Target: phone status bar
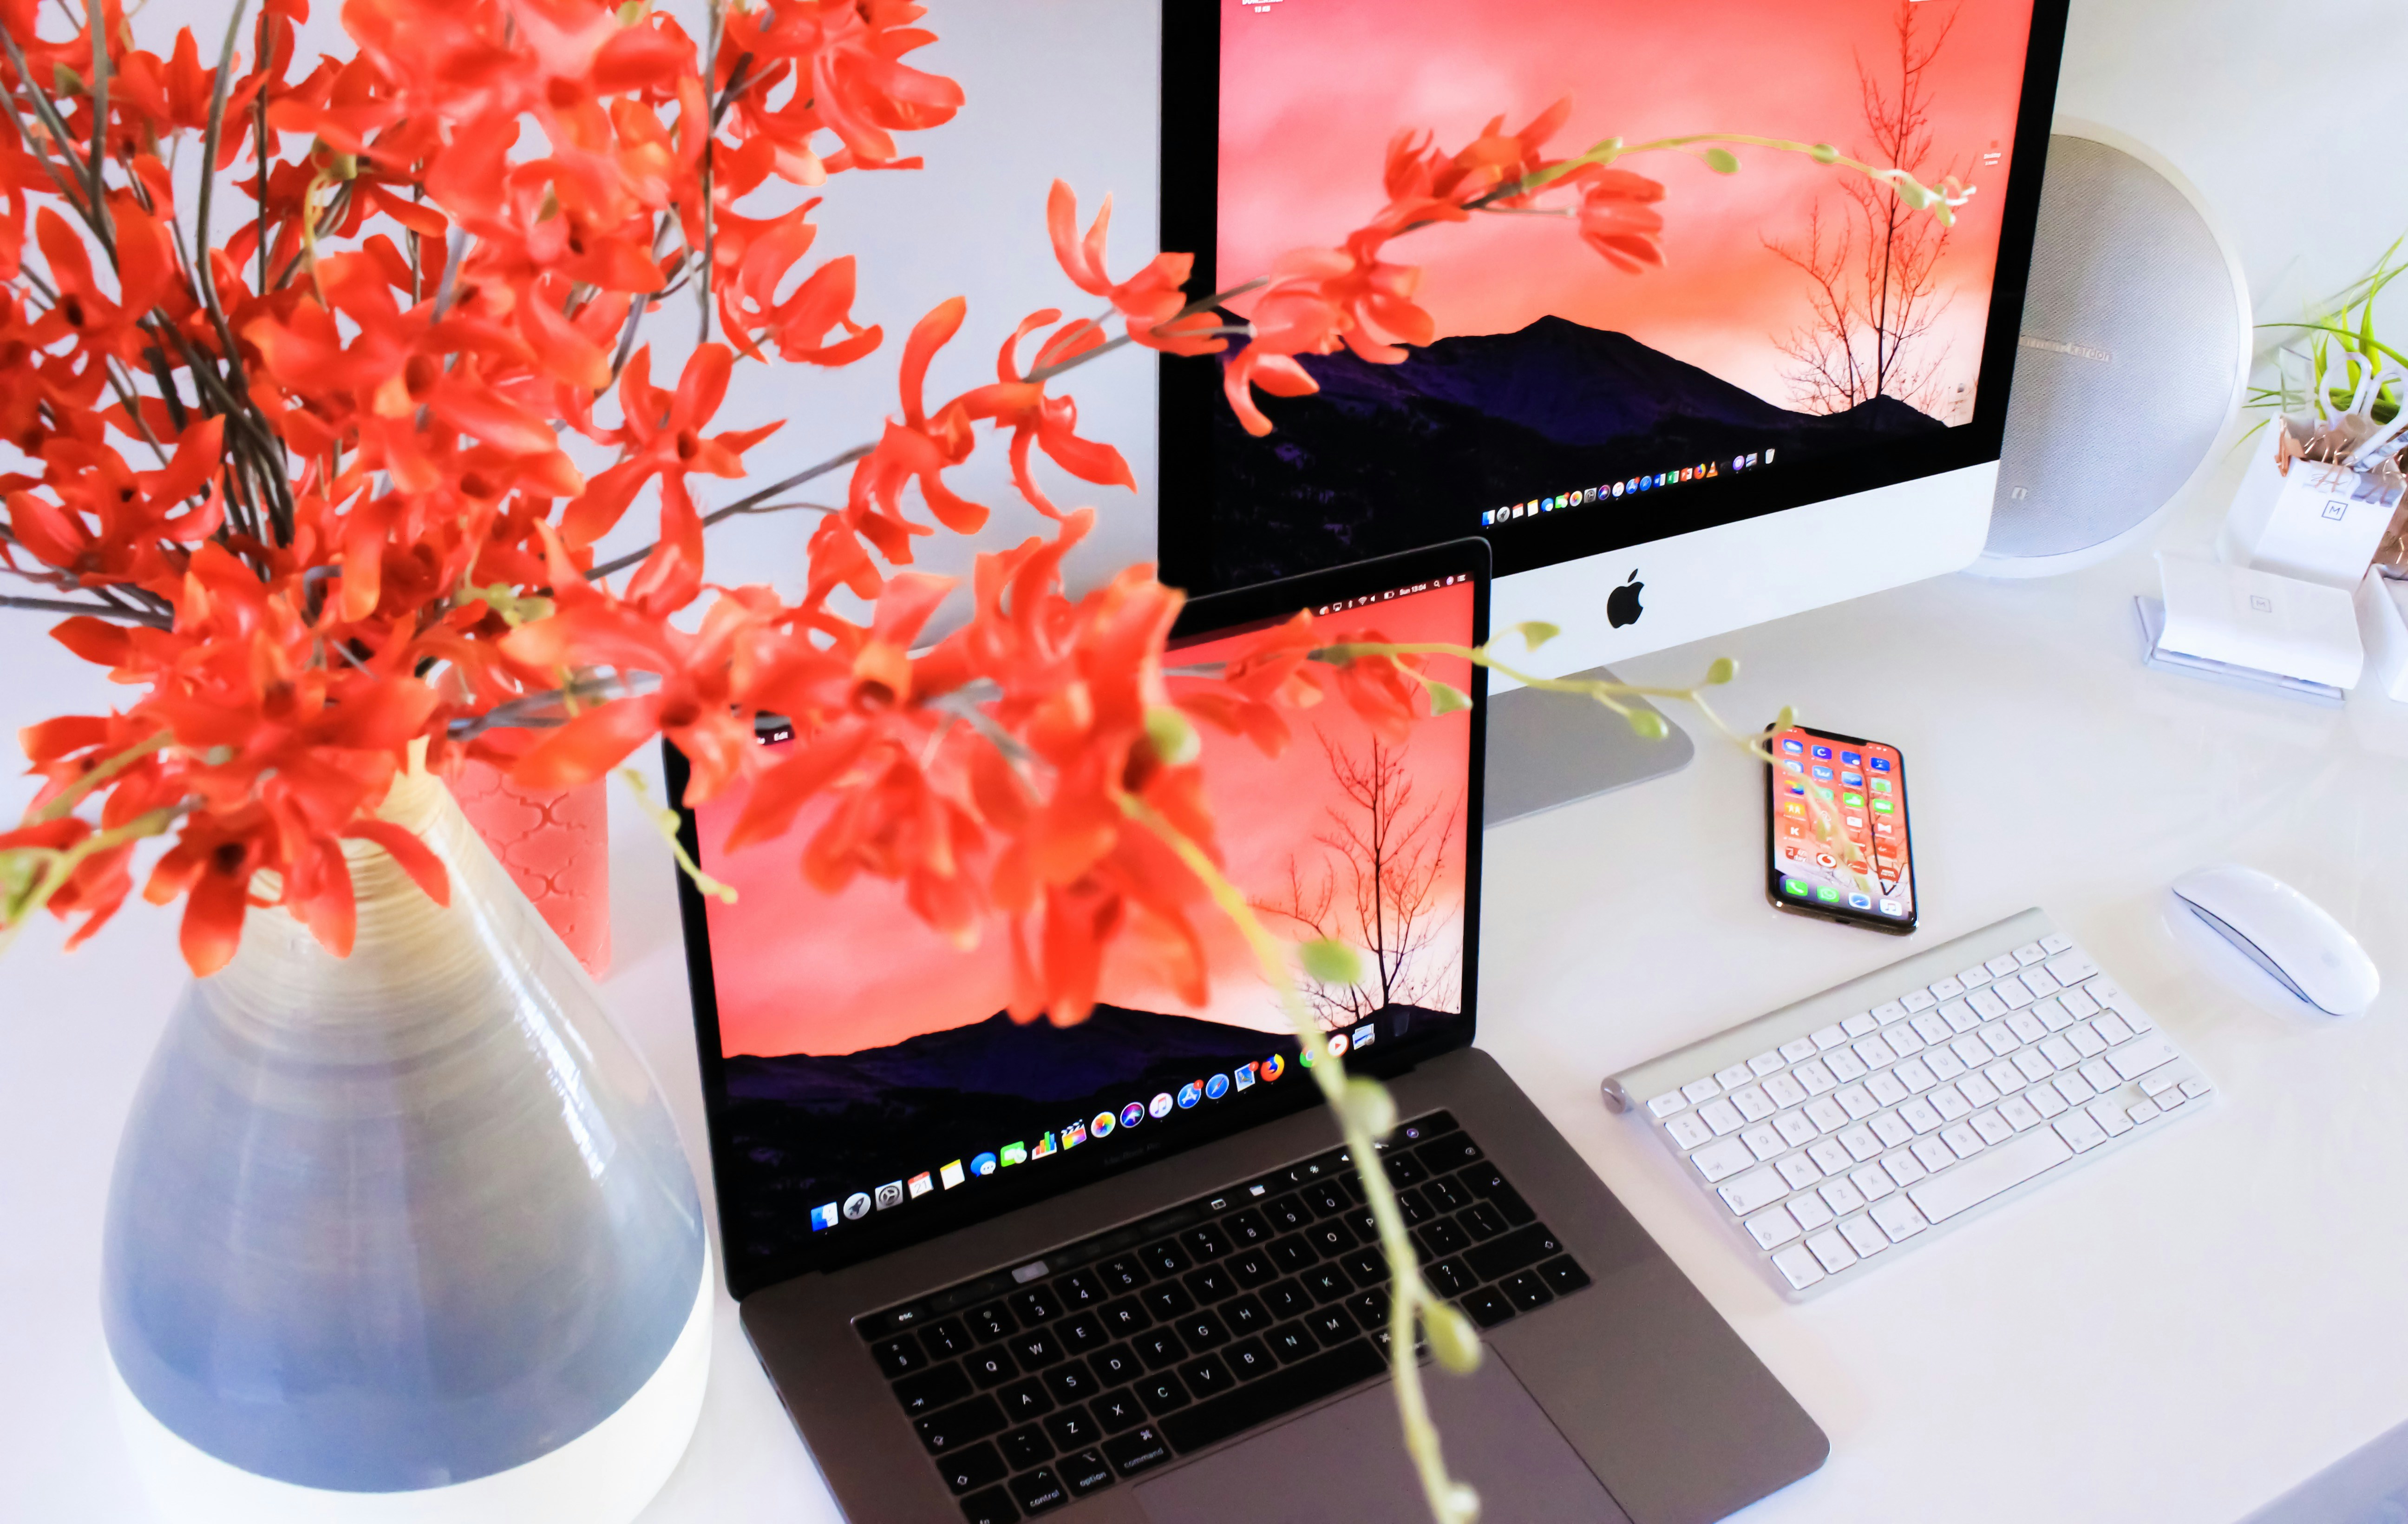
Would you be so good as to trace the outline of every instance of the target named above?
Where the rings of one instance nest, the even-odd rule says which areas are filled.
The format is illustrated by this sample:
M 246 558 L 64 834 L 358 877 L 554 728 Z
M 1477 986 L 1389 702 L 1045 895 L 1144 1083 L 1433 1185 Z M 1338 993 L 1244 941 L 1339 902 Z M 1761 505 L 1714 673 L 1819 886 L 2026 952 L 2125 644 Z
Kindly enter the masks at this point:
M 1684 467 L 1631 477 L 1621 481 L 1534 498 L 1481 513 L 1481 523 L 1485 527 L 1509 521 L 1589 506 L 1602 500 L 1610 500 L 1773 465 L 1777 451 L 1767 449 Z

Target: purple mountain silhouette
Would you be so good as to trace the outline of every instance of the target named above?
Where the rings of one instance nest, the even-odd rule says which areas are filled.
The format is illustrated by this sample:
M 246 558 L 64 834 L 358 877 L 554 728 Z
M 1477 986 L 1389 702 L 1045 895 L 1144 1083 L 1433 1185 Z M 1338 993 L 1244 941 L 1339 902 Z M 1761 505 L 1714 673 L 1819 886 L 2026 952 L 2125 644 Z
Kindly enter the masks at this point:
M 1367 363 L 1347 352 L 1301 358 L 1322 391 L 1300 398 L 1258 398 L 1276 431 L 1262 440 L 1247 436 L 1224 408 L 1214 417 L 1214 586 L 1237 585 L 1479 532 L 1481 511 L 1523 499 L 1770 449 L 1789 464 L 1945 426 L 1905 403 L 1886 395 L 1835 415 L 1788 410 L 1626 336 L 1547 316 L 1514 333 L 1442 338 L 1393 367 Z

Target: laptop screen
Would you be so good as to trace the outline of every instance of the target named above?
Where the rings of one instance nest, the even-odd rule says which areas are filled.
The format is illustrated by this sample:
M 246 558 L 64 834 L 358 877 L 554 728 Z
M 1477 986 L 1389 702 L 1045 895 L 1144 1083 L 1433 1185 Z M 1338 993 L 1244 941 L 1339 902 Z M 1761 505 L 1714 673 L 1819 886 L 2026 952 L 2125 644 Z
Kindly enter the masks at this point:
M 1083 1025 L 1017 1024 L 1007 1012 L 1012 979 L 1010 927 L 992 923 L 975 947 L 959 948 L 910 912 L 899 885 L 860 877 L 839 895 L 824 894 L 800 875 L 801 850 L 830 807 L 808 809 L 786 838 L 726 855 L 719 849 L 745 799 L 738 789 L 693 812 L 694 841 L 703 869 L 738 892 L 733 904 L 688 895 L 688 939 L 708 941 L 695 984 L 730 1284 L 738 1295 L 788 1275 L 882 1253 L 1316 1102 L 1285 1014 L 1233 926 L 1199 914 L 1211 971 L 1209 1004 L 1186 1005 L 1132 941 L 1107 958 L 1097 1008 Z M 1281 937 L 1331 937 L 1362 950 L 1368 977 L 1358 987 L 1310 987 L 1311 1003 L 1332 1040 L 1378 1071 L 1470 1041 L 1464 990 L 1477 896 L 1466 894 L 1477 818 L 1474 716 L 1467 711 L 1421 721 L 1403 742 L 1384 742 L 1340 701 L 1290 712 L 1293 738 L 1280 756 L 1267 756 L 1250 741 L 1205 728 L 1202 765 L 1226 870 Z M 1396 560 L 1409 579 L 1380 586 L 1342 572 L 1281 584 L 1335 612 L 1363 611 L 1341 627 L 1400 640 L 1474 641 L 1480 592 L 1461 547 Z M 1258 590 L 1193 604 L 1166 662 L 1173 695 L 1274 611 Z M 1477 694 L 1468 663 L 1438 661 L 1431 675 Z

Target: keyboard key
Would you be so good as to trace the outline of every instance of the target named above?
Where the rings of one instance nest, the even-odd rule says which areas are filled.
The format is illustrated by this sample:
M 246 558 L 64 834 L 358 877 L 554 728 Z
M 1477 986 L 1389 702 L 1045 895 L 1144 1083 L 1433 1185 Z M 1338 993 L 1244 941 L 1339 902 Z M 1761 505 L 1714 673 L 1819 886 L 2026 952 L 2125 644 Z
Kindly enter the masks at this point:
M 1917 1062 L 1924 1064 L 1936 1082 L 1946 1082 L 1966 1071 L 1969 1066 L 1950 1048 L 1936 1047 L 1927 1051 Z
M 1962 970 L 1955 976 L 1957 981 L 1969 989 L 1988 983 L 1992 975 L 1985 966 L 1978 965 Z
M 2066 1034 L 2052 1034 L 2039 1044 L 2040 1052 L 2060 1070 L 2072 1069 L 2079 1065 L 2084 1056 L 2074 1045 Z
M 1772 1168 L 1760 1167 L 1734 1178 L 1719 1187 L 1718 1194 L 1734 1215 L 1744 1217 L 1786 1196 L 1792 1188 Z
M 1471 1250 L 1464 1257 L 1470 1269 L 1484 1280 L 1492 1280 L 1564 1251 L 1563 1247 L 1544 1226 L 1533 1224 Z
M 1557 1296 L 1567 1295 L 1591 1285 L 1591 1277 L 1570 1256 L 1564 1255 L 1546 1261 L 1538 1267 L 1538 1274 Z
M 1802 1229 L 1784 1206 L 1775 1206 L 1745 1220 L 1744 1228 L 1763 1249 L 1771 1250 L 1799 1237 Z
M 1939 1135 L 1940 1141 L 1947 1144 L 1959 1159 L 1968 1158 L 1985 1149 L 1987 1145 L 1969 1122 L 1956 1124 L 1946 1129 Z
M 2073 946 L 2070 939 L 2058 933 L 2053 933 L 2041 939 L 2039 944 L 2044 953 L 2055 954 L 2066 952 Z
M 2069 989 L 2054 999 L 2071 1020 L 2087 1019 L 2098 1014 L 2101 1008 L 2084 989 Z
M 1892 1073 L 1881 1072 L 1872 1075 L 1866 1083 L 1867 1091 L 1884 1107 L 1896 1106 L 1912 1093 Z
M 1790 1071 L 1810 1095 L 1818 1096 L 1836 1088 L 1839 1083 L 1820 1059 L 1811 1059 Z
M 1782 1044 L 1778 1051 L 1782 1057 L 1791 1062 L 1798 1062 L 1813 1057 L 1816 1050 L 1811 1040 L 1800 1038 Z
M 1910 1125 L 1902 1119 L 1899 1113 L 1886 1112 L 1873 1117 L 1869 1126 L 1885 1149 L 1899 1147 L 1908 1143 L 1914 1134 Z
M 1089 1367 L 1100 1386 L 1109 1387 L 1135 1380 L 1145 1369 L 1140 1357 L 1130 1344 L 1119 1344 L 1096 1353 L 1089 1359 Z
M 2182 1082 L 2181 1088 L 2187 1099 L 2197 1100 L 2207 1096 L 2212 1088 L 2208 1082 L 2200 1078 L 2194 1077 Z
M 2000 1094 L 2011 1094 L 2023 1088 L 2028 1082 L 2021 1071 L 2010 1062 L 2002 1061 L 1982 1070 L 1982 1077 Z
M 1934 1136 L 1922 1139 L 1913 1145 L 1910 1152 L 1927 1170 L 1935 1172 L 1945 1169 L 1955 1162 L 1956 1157 L 1941 1137 Z
M 2156 1102 L 2144 1100 L 2128 1106 L 2127 1114 L 2133 1123 L 2143 1123 L 2157 1119 L 2163 1113 Z
M 1985 960 L 1985 967 L 1993 979 L 2015 972 L 2022 963 L 2012 954 L 2004 954 Z
M 1998 1056 L 2004 1057 L 2025 1042 L 2041 1042 L 2052 1030 L 2036 1006 L 2011 1014 L 2004 1021 L 1985 1026 L 1982 1030 L 1985 1042 Z
M 1998 1019 L 2006 1015 L 2011 1008 L 2007 1000 L 2002 999 L 2000 992 L 1986 986 L 1971 992 L 1966 999 L 1965 1004 L 1983 1020 Z M 2023 992 L 2026 1003 L 2029 1002 L 2028 992 Z
M 1842 1215 L 1857 1211 L 1865 1205 L 1865 1199 L 1846 1179 L 1834 1179 L 1818 1187 L 1817 1194 L 1833 1213 Z
M 1727 1098 L 1718 1098 L 1692 1113 L 1695 1118 L 1704 1122 L 1717 1138 L 1740 1130 L 1751 1119 L 1741 1112 Z
M 1968 1123 L 1987 1145 L 1996 1145 L 2013 1135 L 2015 1129 L 1994 1110 L 1985 1110 L 1976 1113 Z
M 1150 1415 L 1157 1416 L 1187 1404 L 1191 1398 L 1175 1372 L 1164 1371 L 1153 1373 L 1137 1383 L 1134 1389 Z
M 968 1328 L 973 1337 L 982 1344 L 1002 1338 L 1018 1329 L 1018 1322 L 1000 1301 L 975 1308 L 968 1315 Z
M 1839 1103 L 1851 1119 L 1860 1120 L 1882 1109 L 1880 1103 L 1874 1100 L 1864 1085 L 1848 1085 L 1835 1094 L 1831 1099 Z
M 1264 1343 L 1257 1339 L 1246 1339 L 1228 1347 L 1221 1357 L 1233 1375 L 1240 1381 L 1250 1380 L 1276 1369 L 1276 1361 Z
M 2057 1129 L 2042 1129 L 2020 1135 L 2009 1143 L 1958 1168 L 1911 1187 L 1907 1194 L 1928 1220 L 1938 1223 L 2027 1181 L 2072 1157 L 2074 1150 Z M 2098 1139 L 2104 1138 L 2085 1115 L 2081 1125 Z
M 982 1395 L 915 1420 L 915 1428 L 930 1454 L 937 1455 L 996 1434 L 1008 1425 L 1002 1409 L 993 1397 Z
M 2031 1086 L 2024 1093 L 2028 1101 L 2043 1118 L 2055 1118 L 2067 1110 L 2068 1104 L 2054 1084 L 2043 1084 Z
M 1036 1516 L 1060 1506 L 1068 1501 L 1068 1493 L 1049 1468 L 1040 1469 L 1014 1478 L 1008 1486 L 1013 1499 L 1025 1515 Z
M 1459 1305 L 1482 1329 L 1493 1328 L 1514 1316 L 1514 1311 L 1509 1300 L 1494 1287 L 1484 1287 L 1461 1299 Z
M 1475 1240 L 1485 1240 L 1504 1231 L 1509 1225 L 1499 1210 L 1491 1203 L 1484 1201 L 1476 1203 L 1460 1214 L 1457 1219 Z M 1732 1146 L 1737 1148 L 1743 1161 L 1753 1162 L 1752 1156 L 1733 1140 L 1726 1140 L 1713 1147 Z
M 2109 1043 L 2087 1023 L 2074 1025 L 2064 1034 L 2086 1058 L 2094 1057 L 2107 1050 Z
M 1928 1100 L 1917 1096 L 1899 1108 L 1896 1114 L 1917 1135 L 1932 1132 L 1944 1125 L 1945 1119 Z
M 1726 1091 L 1748 1083 L 1752 1076 L 1752 1071 L 1744 1064 L 1729 1066 L 1719 1071 L 1713 1076 L 1717 1084 Z
M 1078 1362 L 1068 1362 L 1045 1371 L 1040 1377 L 1056 1402 L 1065 1404 L 1082 1402 L 1097 1390 L 1098 1385 L 1087 1368 Z
M 1780 1073 L 1768 1077 L 1763 1083 L 1762 1087 L 1768 1096 L 1783 1108 L 1798 1105 L 1808 1098 L 1807 1091 L 1798 1080 L 1788 1073 Z
M 1812 1120 L 1807 1117 L 1802 1110 L 1793 1110 L 1781 1114 L 1774 1121 L 1776 1131 L 1792 1146 L 1801 1145 L 1819 1135 L 1819 1130 Z
M 1883 1034 L 1884 1039 L 1901 1058 L 1912 1056 L 1923 1050 L 1929 1042 L 1911 1024 L 1887 1028 Z M 1949 1035 L 1946 1024 L 1936 1016 L 1927 1014 L 1927 1017 L 1918 1017 L 1917 1020 L 1931 1019 L 1939 1028 L 1942 1041 Z
M 1851 1048 L 1842 1047 L 1823 1056 L 1821 1061 L 1838 1081 L 1843 1085 L 1863 1078 L 1868 1071 L 1868 1066 L 1857 1058 Z
M 1796 1154 L 1781 1160 L 1776 1168 L 1792 1188 L 1803 1188 L 1822 1177 L 1820 1168 L 1805 1154 Z
M 1752 1152 L 1736 1139 L 1722 1139 L 1689 1155 L 1692 1163 L 1710 1184 L 1717 1184 L 1756 1162 Z
M 1879 1036 L 1868 1038 L 1856 1043 L 1852 1051 L 1870 1068 L 1875 1070 L 1883 1069 L 1897 1061 L 1899 1056 Z
M 1966 1067 L 1975 1069 L 1985 1066 L 2000 1055 L 1977 1030 L 1952 1039 L 1947 1050 L 1962 1062 Z M 1943 1079 L 1955 1076 L 1942 1074 Z M 2012 1051 L 2013 1043 L 2007 1051 Z
M 1108 1432 L 1119 1432 L 1144 1423 L 1146 1416 L 1134 1390 L 1128 1387 L 1105 1394 L 1089 1404 L 1090 1415 Z
M 1885 1157 L 1882 1163 L 1885 1171 L 1899 1187 L 1907 1186 L 1926 1177 L 1928 1173 L 1910 1150 L 1901 1150 Z
M 2107 1055 L 2107 1058 L 2119 1075 L 2128 1080 L 2134 1079 L 2178 1057 L 2172 1045 L 2160 1035 L 2150 1035 L 2140 1038 L 2116 1048 Z
M 1876 1164 L 1867 1166 L 1852 1172 L 1848 1179 L 1867 1201 L 1877 1201 L 1892 1193 L 1898 1186 L 1883 1168 Z
M 1999 1100 L 2000 1093 L 1982 1073 L 1973 1073 L 1960 1077 L 1956 1083 L 1956 1090 L 1976 1108 L 1990 1106 Z
M 1149 1425 L 1105 1443 L 1101 1447 L 1118 1474 L 1125 1478 L 1168 1460 L 1171 1452 L 1155 1429 Z
M 1840 1024 L 1843 1031 L 1851 1038 L 1865 1038 L 1877 1031 L 1881 1023 L 1871 1012 L 1865 1012 L 1848 1017 Z
M 942 1456 L 939 1461 L 939 1469 L 951 1491 L 959 1495 L 1001 1480 L 1009 1469 L 996 1445 L 990 1443 L 980 1443 Z
M 1527 1311 L 1554 1301 L 1554 1294 L 1533 1271 L 1523 1271 L 1506 1278 L 1498 1287 L 1518 1310 Z
M 915 1417 L 934 1412 L 969 1395 L 972 1389 L 971 1382 L 960 1366 L 950 1364 L 928 1369 L 896 1384 L 895 1390 L 908 1416 Z
M 1885 1149 L 1879 1136 L 1868 1126 L 1857 1126 L 1839 1134 L 1835 1140 L 1844 1148 L 1852 1159 L 1861 1161 L 1875 1157 Z
M 1040 1377 L 1024 1377 L 998 1389 L 996 1395 L 1010 1421 L 1016 1423 L 1034 1418 L 1052 1410 L 1055 1404 Z
M 1786 1209 L 1802 1229 L 1811 1232 L 1829 1225 L 1834 1219 L 1834 1215 L 1818 1195 L 1807 1191 L 1792 1199 L 1786 1205 Z
M 1827 1174 L 1843 1172 L 1853 1165 L 1854 1161 L 1844 1148 L 1840 1146 L 1834 1140 L 1826 1139 L 1817 1142 L 1807 1149 L 1807 1156 Z
M 2094 1102 L 2086 1110 L 2092 1118 L 2110 1138 L 2118 1137 L 2132 1129 L 2136 1123 L 2110 1098 Z
M 2058 1074 L 2052 1084 L 2070 1105 L 2079 1106 L 2095 1098 L 2096 1092 L 2076 1071 Z
M 2028 1047 L 2017 1052 L 2014 1057 L 2013 1061 L 2017 1071 L 2027 1077 L 2028 1082 L 2036 1083 L 2046 1079 L 2054 1072 L 2055 1065 L 2036 1047 Z
M 1812 1235 L 1804 1241 L 1804 1247 L 1811 1251 L 1826 1272 L 1835 1273 L 1857 1263 L 1858 1256 L 1837 1232 L 1828 1230 Z
M 1907 1195 L 1899 1195 L 1875 1203 L 1867 1215 L 1885 1231 L 1893 1244 L 1901 1243 L 1928 1227 L 1928 1220 Z
M 1012 1295 L 1008 1301 L 1014 1313 L 1025 1326 L 1034 1326 L 1058 1316 L 1062 1307 L 1050 1287 L 1032 1287 Z
M 1749 1068 L 1752 1073 L 1760 1077 L 1773 1072 L 1785 1067 L 1786 1061 L 1776 1052 L 1769 1051 L 1758 1055 L 1749 1060 Z
M 1841 1026 L 1833 1023 L 1808 1034 L 1818 1052 L 1824 1052 L 1839 1046 L 1847 1041 L 1847 1035 Z
M 1896 1005 L 1910 1014 L 1933 1008 L 1940 999 L 1928 989 L 1918 989 L 1906 993 Z
M 1749 1084 L 1732 1091 L 1727 1099 L 1742 1115 L 1748 1122 L 1760 1122 L 1779 1109 L 1770 1099 L 1759 1085 Z
M 1909 1029 L 1916 1033 L 1922 1043 L 1944 1042 L 1956 1032 L 1947 1017 L 1951 1010 L 1963 1011 L 1962 1002 L 1952 1002 L 1951 1007 L 1943 1007 L 1941 1011 L 1920 1014 L 1908 1024 Z
M 1192 1396 L 1198 1400 L 1219 1395 L 1236 1386 L 1237 1379 L 1225 1361 L 1216 1357 L 1207 1356 L 1182 1365 L 1178 1373 Z
M 1921 1099 L 1945 1122 L 1954 1122 L 1967 1115 L 1973 1108 L 1955 1085 L 1942 1083 Z
M 1829 1097 L 1818 1097 L 1803 1107 L 1803 1114 L 1821 1132 L 1828 1133 L 1836 1131 L 1847 1126 L 1851 1119 L 1847 1111 Z
M 1177 1316 L 1192 1309 L 1196 1305 L 1193 1298 L 1182 1284 L 1166 1281 L 1149 1287 L 1140 1294 L 1140 1301 L 1154 1316 L 1167 1318 Z
M 1379 1375 L 1385 1368 L 1384 1361 L 1368 1342 L 1356 1341 L 1282 1370 L 1259 1381 L 1251 1382 L 1168 1418 L 1162 1427 L 1168 1441 L 1183 1453 L 1214 1444 Z
M 2026 1096 L 2018 1095 L 2008 1099 L 2000 1105 L 1998 1114 L 2013 1130 L 2020 1132 L 2038 1125 L 2043 1118 Z
M 1040 1426 L 1032 1424 L 1007 1433 L 998 1442 L 1002 1457 L 1012 1470 L 1023 1469 L 1036 1465 L 1052 1457 L 1054 1449 Z
M 1713 1098 L 1720 1093 L 1720 1084 L 1708 1077 L 1690 1082 L 1682 1087 L 1682 1094 L 1693 1103 L 1701 1102 Z
M 1937 1077 L 1921 1057 L 1912 1057 L 1901 1062 L 1889 1071 L 1911 1091 L 1918 1093 L 1928 1089 L 1938 1082 Z
M 2042 967 L 2027 967 L 2019 976 L 2023 984 L 2038 998 L 2045 998 L 2057 992 L 2063 986 Z
M 1100 1448 L 1089 1448 L 1065 1457 L 1056 1462 L 1054 1469 L 1073 1497 L 1082 1497 L 1111 1485 L 1113 1480 L 1112 1472 Z
M 1020 1516 L 1006 1488 L 996 1487 L 962 1500 L 962 1511 L 968 1524 L 1010 1524 Z
M 1826 1279 L 1826 1273 L 1813 1256 L 1801 1244 L 1783 1250 L 1772 1257 L 1772 1262 L 1795 1288 L 1803 1290 Z
M 1019 1368 L 1007 1348 L 997 1346 L 978 1351 L 966 1361 L 967 1370 L 973 1383 L 982 1388 L 994 1387 L 1018 1373 Z
M 1838 1225 L 1838 1230 L 1853 1250 L 1861 1258 L 1870 1258 L 1890 1246 L 1890 1242 L 1885 1232 L 1866 1215 L 1859 1215 L 1845 1218 Z
M 1782 1137 L 1775 1128 L 1769 1126 L 1757 1126 L 1742 1132 L 1740 1137 L 1758 1160 L 1768 1160 L 1785 1151 L 1790 1146 Z
M 1961 1034 L 1978 1028 L 1985 1019 L 1994 1019 L 1997 1014 L 1984 1009 L 1982 1000 L 1970 997 L 1966 1001 L 1952 1002 L 1941 1012 L 1953 1034 Z M 1997 1000 L 1994 995 L 1990 999 Z
M 1958 980 L 1953 977 L 1941 979 L 1928 986 L 1929 993 L 1936 1000 L 1944 1001 L 1960 997 L 1965 991 L 1965 985 Z

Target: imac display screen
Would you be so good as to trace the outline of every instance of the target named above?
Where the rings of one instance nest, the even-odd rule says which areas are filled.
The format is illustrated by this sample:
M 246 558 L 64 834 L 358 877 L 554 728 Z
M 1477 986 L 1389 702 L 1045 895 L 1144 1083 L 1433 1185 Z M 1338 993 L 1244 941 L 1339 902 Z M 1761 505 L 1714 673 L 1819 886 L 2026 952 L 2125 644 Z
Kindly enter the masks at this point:
M 1584 239 L 1577 194 L 1402 234 L 1383 257 L 1426 271 L 1412 298 L 1434 319 L 1435 337 L 1395 366 L 1340 352 L 1301 357 L 1317 395 L 1257 397 L 1276 431 L 1255 439 L 1222 406 L 1210 422 L 1211 535 L 1199 556 L 1182 552 L 1167 493 L 1165 560 L 1197 584 L 1230 586 L 1475 533 L 1488 536 L 1505 572 L 1995 458 L 2037 184 L 2012 195 L 2030 55 L 2054 67 L 2054 40 L 2035 56 L 2033 0 L 1525 0 L 1477 13 L 1455 0 L 1211 0 L 1219 51 L 1211 240 L 1213 285 L 1233 288 L 1299 245 L 1335 246 L 1383 205 L 1383 167 L 1399 130 L 1428 130 L 1449 151 L 1477 139 L 1499 112 L 1510 135 L 1562 99 L 1570 111 L 1541 151 L 1566 159 L 1612 137 L 1635 148 L 1612 165 L 1646 180 L 1614 208 L 1605 253 Z M 1912 208 L 1885 180 L 1764 139 L 1831 147 L 1867 165 L 1961 185 L 1953 226 Z M 1167 148 L 1166 205 L 1186 192 Z
M 829 811 L 809 806 L 786 837 L 731 854 L 720 849 L 745 797 L 737 789 L 695 811 L 699 862 L 738 898 L 708 900 L 710 1000 L 702 1014 L 707 1050 L 716 1048 L 714 1148 L 730 1276 L 738 1292 L 821 1262 L 858 1258 L 1226 1134 L 1317 1100 L 1286 1015 L 1236 927 L 1223 915 L 1197 917 L 1211 980 L 1208 1006 L 1182 1003 L 1172 972 L 1147 963 L 1142 938 L 1123 938 L 1107 955 L 1098 1006 L 1083 1025 L 1016 1022 L 1007 1011 L 1013 986 L 1011 929 L 996 924 L 971 948 L 957 946 L 909 910 L 902 886 L 863 876 L 834 896 L 806 882 L 797 864 Z M 1363 950 L 1369 976 L 1361 986 L 1306 986 L 1333 1044 L 1412 1058 L 1469 1042 L 1463 990 L 1471 716 L 1464 711 L 1421 721 L 1402 742 L 1383 741 L 1345 703 L 1325 702 L 1292 715 L 1290 743 L 1275 757 L 1240 738 L 1207 732 L 1202 765 L 1225 870 L 1283 938 L 1333 937 Z M 1476 587 L 1466 575 L 1442 577 L 1373 597 L 1355 628 L 1400 641 L 1472 642 Z M 1242 629 L 1173 641 L 1169 673 L 1216 663 Z M 1469 664 L 1436 658 L 1430 675 L 1469 690 Z

